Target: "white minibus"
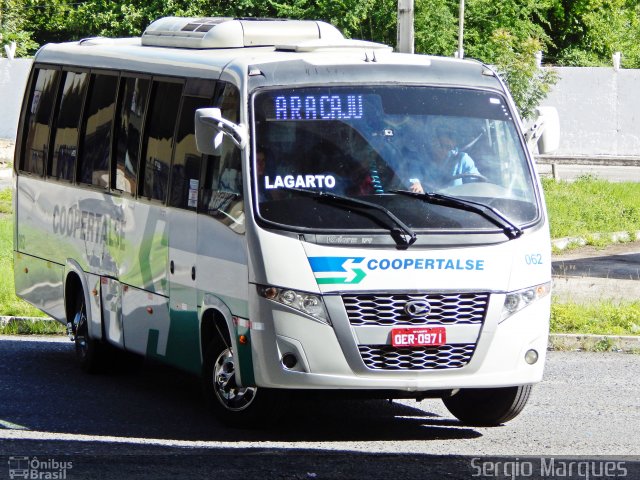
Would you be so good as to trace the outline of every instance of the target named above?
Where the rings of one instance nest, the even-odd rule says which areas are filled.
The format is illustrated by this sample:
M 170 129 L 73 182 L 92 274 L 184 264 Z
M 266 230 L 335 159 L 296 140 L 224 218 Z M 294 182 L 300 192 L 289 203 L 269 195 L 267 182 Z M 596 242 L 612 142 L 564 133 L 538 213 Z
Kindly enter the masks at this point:
M 201 376 L 209 407 L 224 423 L 249 426 L 271 416 L 279 401 L 293 390 L 322 390 L 385 398 L 441 398 L 453 415 L 468 425 L 498 425 L 521 413 L 533 385 L 542 379 L 549 325 L 551 268 L 549 230 L 543 195 L 520 119 L 506 87 L 492 68 L 477 61 L 395 53 L 386 45 L 346 39 L 333 26 L 317 21 L 168 17 L 153 22 L 139 38 L 95 38 L 43 46 L 35 57 L 21 112 L 15 159 L 15 282 L 17 294 L 66 326 L 84 370 L 94 371 L 114 360 L 114 348 L 155 359 Z

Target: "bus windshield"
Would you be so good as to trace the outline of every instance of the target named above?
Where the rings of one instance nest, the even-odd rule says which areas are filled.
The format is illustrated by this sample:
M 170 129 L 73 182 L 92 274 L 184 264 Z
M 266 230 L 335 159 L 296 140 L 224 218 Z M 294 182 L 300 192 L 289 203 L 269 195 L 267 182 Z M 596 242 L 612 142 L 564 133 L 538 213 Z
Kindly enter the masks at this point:
M 494 92 L 462 88 L 389 85 L 290 88 L 261 91 L 254 96 L 255 147 L 252 170 L 258 219 L 278 227 L 313 231 L 382 230 L 380 217 L 367 210 L 345 207 L 344 202 L 327 201 L 328 197 L 348 197 L 378 205 L 390 212 L 408 227 L 415 230 L 494 231 L 497 225 L 485 216 L 447 204 L 425 201 L 430 194 L 439 194 L 480 203 L 498 211 L 514 225 L 530 224 L 539 218 L 539 208 L 532 175 L 511 111 L 504 97 Z M 314 195 L 309 192 L 327 193 L 332 195 Z

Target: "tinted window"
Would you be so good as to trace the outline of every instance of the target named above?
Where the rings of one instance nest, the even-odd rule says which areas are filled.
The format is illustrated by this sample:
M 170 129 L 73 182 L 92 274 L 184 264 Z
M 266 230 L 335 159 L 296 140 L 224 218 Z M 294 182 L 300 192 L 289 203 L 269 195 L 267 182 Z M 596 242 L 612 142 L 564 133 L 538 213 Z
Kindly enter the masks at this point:
M 364 214 L 337 202 L 328 202 L 319 194 L 323 192 L 359 199 L 387 209 L 410 227 L 418 229 L 455 230 L 463 234 L 470 229 L 495 230 L 497 225 L 475 212 L 435 203 L 430 196 L 411 197 L 410 192 L 421 194 L 427 192 L 465 198 L 494 207 L 516 224 L 525 225 L 539 218 L 536 187 L 518 129 L 507 100 L 496 92 L 462 88 L 401 85 L 379 85 L 375 86 L 326 86 L 276 89 L 259 93 L 254 96 L 255 145 L 253 184 L 257 187 L 258 212 L 262 219 L 281 225 L 322 230 L 361 229 L 379 230 L 383 223 L 372 208 Z M 292 188 L 312 190 L 317 196 L 293 192 Z
M 225 84 L 224 87 L 219 90 L 220 94 L 219 98 L 217 98 L 215 103 L 221 110 L 223 117 L 235 123 L 239 123 L 240 112 L 239 109 L 239 98 L 240 94 L 238 89 L 234 86 L 230 84 Z
M 60 104 L 55 124 L 54 141 L 54 146 L 48 171 L 49 176 L 73 181 L 78 149 L 79 126 L 83 103 L 88 81 L 88 73 L 67 72 L 64 79 Z
M 141 78 L 125 78 L 121 83 L 121 102 L 116 127 L 116 154 L 114 188 L 128 193 L 135 194 L 137 189 L 137 181 L 141 140 L 142 124 L 149 92 L 150 80 Z
M 39 69 L 35 75 L 29 103 L 29 111 L 26 117 L 28 123 L 25 144 L 24 154 L 22 161 L 21 169 L 39 175 L 43 175 L 46 159 L 48 155 L 50 136 L 50 124 L 51 116 L 55 103 L 56 88 L 60 71 Z
M 181 208 L 196 210 L 197 204 L 199 184 L 200 166 L 202 156 L 196 147 L 194 128 L 194 119 L 196 109 L 211 106 L 211 99 L 192 97 L 184 97 L 176 139 L 176 143 L 174 159 L 172 166 L 169 205 Z
M 212 157 L 204 163 L 202 181 L 202 200 L 199 210 L 212 216 L 239 233 L 244 232 L 244 211 L 241 157 L 240 151 L 226 135 L 223 140 L 221 155 Z M 220 90 L 221 94 L 214 103 L 221 108 L 223 117 L 234 122 L 238 122 L 239 116 L 239 91 L 233 86 L 229 84 Z
M 111 151 L 112 126 L 115 109 L 118 80 L 118 76 L 97 75 L 93 74 L 92 77 L 90 93 L 85 111 L 85 127 L 78 174 L 78 182 L 89 184 L 105 188 L 109 186 L 109 166 Z
M 177 83 L 157 82 L 153 81 L 153 91 L 146 124 L 145 135 L 144 180 L 142 195 L 148 198 L 162 201 L 166 199 L 168 185 L 169 167 L 172 154 L 173 139 L 182 91 L 182 85 Z

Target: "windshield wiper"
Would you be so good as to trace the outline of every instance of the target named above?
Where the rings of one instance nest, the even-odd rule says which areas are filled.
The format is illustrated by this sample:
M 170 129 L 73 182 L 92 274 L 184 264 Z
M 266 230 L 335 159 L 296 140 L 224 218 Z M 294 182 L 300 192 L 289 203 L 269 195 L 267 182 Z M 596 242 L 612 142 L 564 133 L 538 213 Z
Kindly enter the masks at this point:
M 370 202 L 331 193 L 321 191 L 317 191 L 301 188 L 283 187 L 279 190 L 294 192 L 309 196 L 318 200 L 343 208 L 351 207 L 354 211 L 363 210 L 376 210 L 381 212 L 398 227 L 389 227 L 390 234 L 398 246 L 406 248 L 414 243 L 417 237 L 413 230 L 386 208 L 380 205 Z
M 501 228 L 504 234 L 511 240 L 520 237 L 524 232 L 497 209 L 479 202 L 472 201 L 450 196 L 436 193 L 419 193 L 406 190 L 390 190 L 389 192 L 418 198 L 428 203 L 450 207 L 479 214 L 495 225 Z

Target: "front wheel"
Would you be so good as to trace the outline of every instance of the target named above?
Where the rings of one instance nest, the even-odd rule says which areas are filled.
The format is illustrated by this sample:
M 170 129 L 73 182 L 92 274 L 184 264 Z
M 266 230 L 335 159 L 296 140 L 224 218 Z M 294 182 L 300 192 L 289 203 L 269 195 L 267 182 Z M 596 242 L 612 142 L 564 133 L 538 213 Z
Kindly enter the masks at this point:
M 220 421 L 229 426 L 242 427 L 263 426 L 271 422 L 276 418 L 275 413 L 281 409 L 276 408 L 276 403 L 281 397 L 273 390 L 254 387 L 242 387 L 238 385 L 236 376 L 237 360 L 228 340 L 217 337 L 210 344 L 205 354 L 204 359 L 202 379 L 204 392 L 206 401 L 211 411 Z
M 529 398 L 532 387 L 531 385 L 524 385 L 515 387 L 476 389 L 462 389 L 452 396 L 443 399 L 444 404 L 449 411 L 464 424 L 475 426 L 497 426 L 514 418 L 521 413 Z
M 77 297 L 76 304 L 72 321 L 72 329 L 74 336 L 76 355 L 80 363 L 81 368 L 88 373 L 95 373 L 101 370 L 104 366 L 104 352 L 101 344 L 96 340 L 91 338 L 89 332 L 85 299 L 81 292 Z

